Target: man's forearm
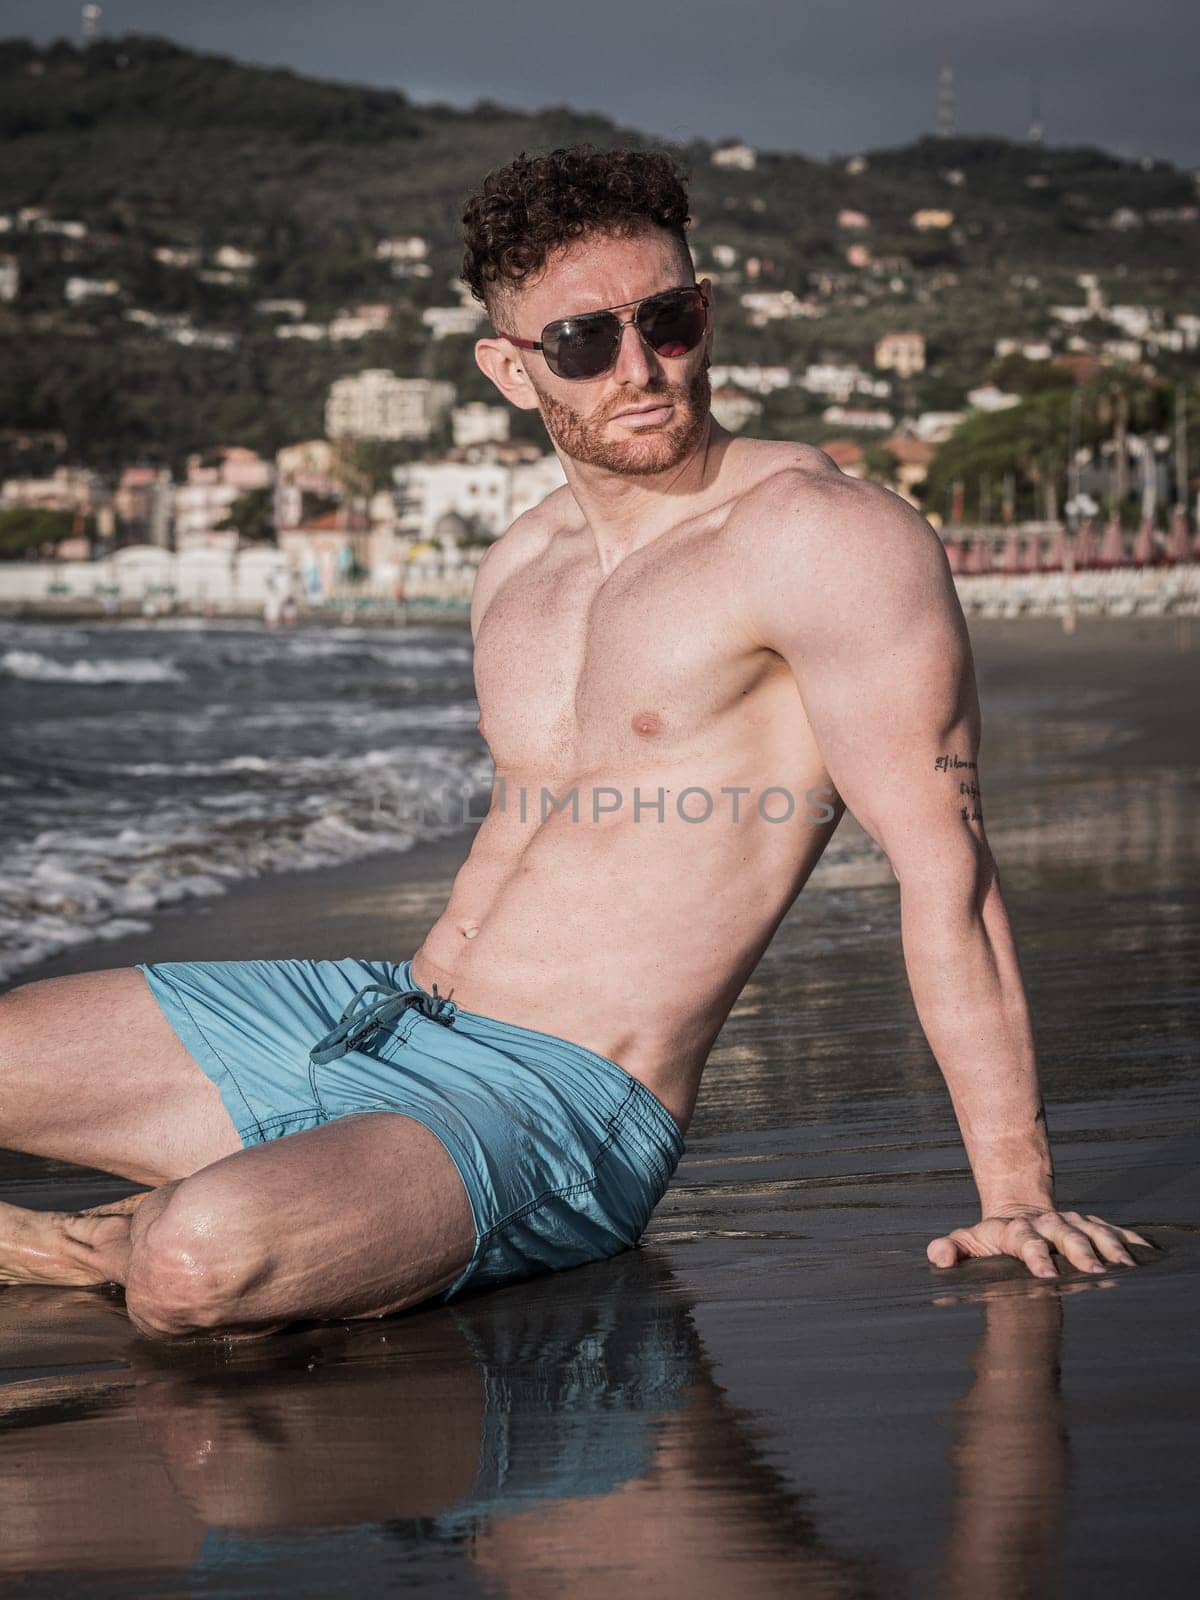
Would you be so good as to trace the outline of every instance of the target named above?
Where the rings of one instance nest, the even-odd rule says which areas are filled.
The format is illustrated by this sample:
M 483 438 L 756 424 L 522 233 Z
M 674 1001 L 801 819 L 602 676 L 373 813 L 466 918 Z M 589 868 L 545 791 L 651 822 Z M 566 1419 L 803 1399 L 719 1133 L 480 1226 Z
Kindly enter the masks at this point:
M 901 887 L 901 920 L 904 957 L 918 1018 L 945 1078 L 986 1216 L 1016 1204 L 1053 1206 L 1053 1169 L 1038 1074 L 1032 1024 L 1012 929 L 994 877 L 980 901 L 959 881 L 948 883 L 932 873 Z

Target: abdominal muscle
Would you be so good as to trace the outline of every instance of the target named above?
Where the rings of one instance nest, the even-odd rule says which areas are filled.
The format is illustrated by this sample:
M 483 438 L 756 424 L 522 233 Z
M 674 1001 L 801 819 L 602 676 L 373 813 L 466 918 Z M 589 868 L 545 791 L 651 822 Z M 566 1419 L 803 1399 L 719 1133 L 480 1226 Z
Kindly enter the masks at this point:
M 578 811 L 542 809 L 541 782 L 498 774 L 490 811 L 457 878 L 447 907 L 412 960 L 414 981 L 453 999 L 462 1009 L 571 1040 L 614 1061 L 649 1087 L 686 1129 L 707 1054 L 744 983 L 837 826 L 843 808 L 819 763 L 790 775 L 786 787 L 795 810 L 787 820 L 788 795 L 764 795 L 748 776 L 732 777 L 681 798 L 687 780 L 671 770 L 562 780 L 551 787 L 559 801 L 578 793 Z M 735 801 L 721 786 L 750 788 Z

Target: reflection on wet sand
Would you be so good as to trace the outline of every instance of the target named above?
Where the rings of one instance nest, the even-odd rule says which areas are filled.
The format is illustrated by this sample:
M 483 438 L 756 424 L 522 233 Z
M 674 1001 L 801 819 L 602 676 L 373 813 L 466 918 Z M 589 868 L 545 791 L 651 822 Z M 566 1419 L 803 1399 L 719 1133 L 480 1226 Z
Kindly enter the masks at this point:
M 115 1300 L 51 1290 L 4 1297 L 0 1337 L 7 1352 L 28 1347 L 29 1322 L 57 1328 L 58 1357 L 75 1356 L 75 1368 L 6 1383 L 0 1427 L 0 1573 L 78 1579 L 100 1572 L 184 1577 L 203 1588 L 212 1575 L 252 1566 L 286 1575 L 293 1592 L 319 1593 L 348 1553 L 373 1542 L 381 1572 L 405 1566 L 417 1549 L 465 1560 L 486 1592 L 525 1597 L 651 1592 L 672 1597 L 895 1594 L 897 1578 L 864 1535 L 861 1548 L 821 1533 L 818 1484 L 798 1491 L 769 1461 L 760 1418 L 729 1403 L 694 1324 L 694 1303 L 659 1252 L 644 1248 L 603 1266 L 437 1310 L 365 1325 L 303 1330 L 254 1346 L 208 1342 L 174 1349 L 131 1338 Z M 942 1577 L 949 1596 L 1040 1594 L 1052 1567 L 1053 1542 L 1067 1491 L 1068 1454 L 1059 1391 L 1062 1291 L 1007 1281 L 977 1290 L 984 1318 L 970 1390 L 956 1407 L 950 1530 Z

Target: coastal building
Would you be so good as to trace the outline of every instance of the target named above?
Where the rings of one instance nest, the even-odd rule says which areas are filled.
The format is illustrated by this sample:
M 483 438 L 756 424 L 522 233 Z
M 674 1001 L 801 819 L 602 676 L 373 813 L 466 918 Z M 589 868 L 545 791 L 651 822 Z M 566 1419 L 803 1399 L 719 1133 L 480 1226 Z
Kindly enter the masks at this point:
M 92 298 L 110 298 L 120 293 L 120 284 L 114 279 L 96 279 L 79 276 L 69 276 L 66 281 L 64 289 L 65 300 L 73 304 Z
M 10 478 L 0 485 L 0 509 L 28 508 L 41 510 L 78 512 L 86 516 L 108 503 L 109 498 L 100 476 L 86 468 L 75 466 L 60 466 L 48 477 Z
M 1051 346 L 1047 341 L 1024 341 L 1020 339 L 1007 337 L 996 340 L 994 346 L 994 354 L 998 359 L 1017 354 L 1030 361 L 1049 361 L 1054 353 Z
M 895 426 L 895 417 L 887 410 L 831 405 L 822 412 L 822 419 L 827 425 L 847 427 L 862 430 L 886 430 Z
M 408 263 L 424 261 L 428 254 L 428 243 L 423 237 L 415 235 L 407 235 L 381 239 L 376 246 L 376 256 L 379 260 Z
M 226 244 L 217 249 L 214 259 L 217 266 L 234 273 L 244 273 L 253 270 L 257 263 L 257 255 L 253 252 L 231 245 Z
M 754 171 L 757 164 L 757 152 L 754 147 L 740 141 L 729 141 L 718 145 L 711 153 L 711 164 L 717 168 L 729 170 Z
M 740 295 L 740 303 L 747 312 L 751 326 L 762 327 L 774 320 L 781 320 L 809 314 L 801 300 L 790 290 L 749 291 Z
M 456 392 L 453 384 L 423 379 L 402 379 L 389 369 L 366 369 L 358 373 L 336 380 L 331 386 L 326 405 L 326 434 L 332 439 L 346 437 L 383 440 L 428 439 L 452 405 Z
M 712 415 L 721 426 L 736 433 L 762 414 L 763 402 L 730 385 L 712 390 L 710 407 Z
M 887 333 L 876 343 L 874 363 L 878 369 L 895 371 L 900 378 L 905 379 L 924 370 L 926 362 L 926 348 L 924 336 L 916 331 L 896 331 Z
M 794 382 L 794 376 L 790 368 L 783 366 L 765 366 L 754 364 L 713 364 L 710 369 L 710 382 L 714 390 L 730 386 L 764 396 L 774 391 L 786 388 Z
M 954 223 L 954 215 L 952 211 L 939 208 L 921 208 L 912 214 L 910 220 L 913 227 L 920 231 L 948 229 Z
M 289 298 L 268 298 L 257 301 L 255 307 L 256 311 L 263 315 L 288 317 L 294 321 L 300 321 L 306 316 L 307 304 L 304 300 Z
M 399 533 L 418 540 L 434 540 L 445 517 L 453 515 L 461 520 L 465 539 L 484 541 L 498 537 L 519 516 L 536 505 L 566 481 L 557 454 L 523 459 L 524 451 L 492 445 L 471 451 L 475 459 L 448 459 L 407 464 L 393 470 Z
M 153 256 L 160 264 L 181 269 L 190 269 L 199 266 L 201 259 L 201 252 L 197 248 L 178 246 L 161 246 L 154 249 Z
M 917 438 L 934 445 L 946 442 L 964 419 L 965 413 L 958 411 L 929 411 L 920 414 L 912 425 L 913 431 Z
M 891 392 L 889 381 L 872 378 L 856 365 L 830 362 L 810 363 L 798 382 L 806 391 L 839 401 L 844 401 L 857 394 L 872 398 L 884 398 Z
M 870 227 L 870 219 L 868 215 L 858 210 L 850 208 L 842 208 L 837 215 L 837 227 L 846 230 L 862 230 Z
M 123 527 L 122 532 L 146 544 L 163 549 L 170 548 L 174 495 L 174 486 L 169 468 L 154 466 L 128 466 L 122 470 L 113 498 L 113 508 Z
M 335 500 L 340 497 L 341 487 L 336 476 L 336 449 L 326 438 L 301 442 L 281 448 L 275 458 L 274 522 L 277 529 L 296 526 L 303 520 L 304 494 L 325 500 Z
M 450 336 L 475 334 L 487 314 L 485 309 L 476 303 L 469 305 L 427 307 L 421 314 L 422 323 L 431 330 L 434 340 L 440 340 Z
M 510 521 L 511 469 L 499 463 L 444 460 L 411 464 L 394 469 L 399 529 L 417 540 L 433 538 L 442 519 L 452 513 L 460 518 L 470 537 L 492 540 L 504 532 Z
M 14 257 L 6 255 L 0 257 L 0 301 L 9 303 L 15 300 L 18 294 L 20 277 L 18 260 Z
M 382 331 L 386 328 L 392 309 L 388 304 L 364 304 L 338 313 L 330 322 L 328 330 L 329 337 L 336 340 L 355 340 L 365 338 L 371 334 Z
M 230 530 L 220 530 L 219 525 L 227 519 L 235 502 L 248 492 L 270 488 L 274 479 L 274 465 L 251 450 L 241 447 L 224 447 L 188 457 L 185 482 L 176 487 L 174 494 L 175 547 L 179 550 L 198 547 L 237 547 L 237 534 L 234 530 L 230 546 Z M 220 538 L 209 538 L 219 530 Z
M 456 448 L 464 449 L 474 445 L 506 442 L 510 435 L 510 412 L 507 407 L 493 406 L 477 401 L 454 408 L 451 416 L 453 441 Z
M 987 384 L 968 391 L 967 400 L 972 409 L 983 411 L 996 411 L 1010 408 L 1021 403 L 1021 395 L 1003 392 L 995 384 Z

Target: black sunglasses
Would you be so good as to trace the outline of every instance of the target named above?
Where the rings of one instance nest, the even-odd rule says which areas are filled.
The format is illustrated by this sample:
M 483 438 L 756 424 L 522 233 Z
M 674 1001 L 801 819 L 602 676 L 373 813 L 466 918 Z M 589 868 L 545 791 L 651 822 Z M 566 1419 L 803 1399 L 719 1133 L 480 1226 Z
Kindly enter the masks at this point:
M 686 355 L 700 343 L 706 332 L 709 301 L 698 285 L 666 291 L 624 306 L 568 317 L 546 325 L 538 342 L 503 333 L 499 335 L 522 349 L 541 350 L 551 372 L 564 379 L 582 380 L 595 378 L 610 370 L 617 361 L 623 327 L 631 322 L 652 351 L 660 356 L 671 357 Z M 630 306 L 636 307 L 632 318 L 621 320 L 615 313 Z

